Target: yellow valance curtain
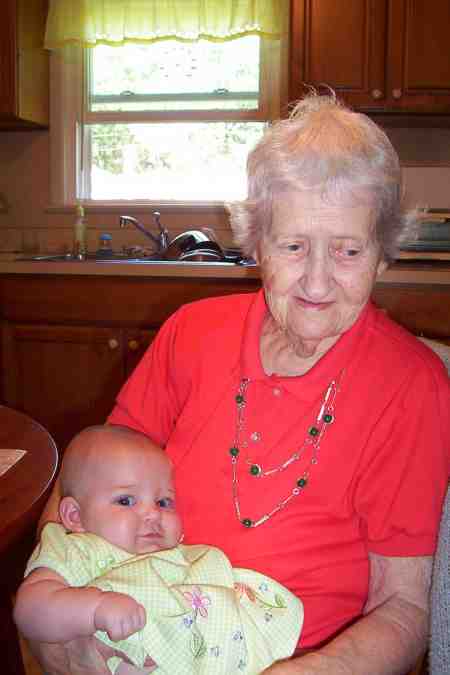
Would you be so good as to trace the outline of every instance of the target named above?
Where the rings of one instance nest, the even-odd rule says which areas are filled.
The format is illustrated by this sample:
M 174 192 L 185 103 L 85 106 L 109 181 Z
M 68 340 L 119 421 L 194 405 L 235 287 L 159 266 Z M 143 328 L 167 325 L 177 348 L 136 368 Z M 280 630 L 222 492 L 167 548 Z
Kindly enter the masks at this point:
M 165 39 L 173 39 L 193 41 L 201 38 L 211 40 L 228 40 L 250 34 L 276 38 L 281 35 L 282 13 L 280 0 L 50 0 L 45 40 L 45 48 L 54 49 L 70 44 L 92 47 L 99 43 L 117 45 L 128 41 L 149 42 Z

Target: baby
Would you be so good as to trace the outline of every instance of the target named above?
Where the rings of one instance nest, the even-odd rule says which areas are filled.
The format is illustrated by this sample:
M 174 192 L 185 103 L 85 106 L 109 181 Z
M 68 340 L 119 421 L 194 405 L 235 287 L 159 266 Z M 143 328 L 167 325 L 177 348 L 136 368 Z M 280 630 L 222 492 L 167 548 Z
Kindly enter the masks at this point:
M 119 675 L 130 672 L 125 660 L 141 670 L 132 671 L 188 674 L 241 672 L 257 674 L 276 660 L 289 657 L 295 650 L 303 623 L 303 607 L 298 599 L 278 583 L 256 572 L 232 567 L 224 554 L 216 548 L 201 545 L 187 546 L 181 544 L 182 524 L 177 512 L 170 459 L 147 437 L 124 426 L 89 427 L 76 436 L 66 450 L 60 475 L 62 495 L 59 510 L 61 524 L 48 523 L 42 532 L 41 540 L 29 561 L 24 580 L 17 593 L 14 617 L 19 629 L 26 638 L 46 642 L 63 642 L 94 634 L 104 643 L 125 655 L 123 659 L 116 656 L 107 660 L 110 671 Z

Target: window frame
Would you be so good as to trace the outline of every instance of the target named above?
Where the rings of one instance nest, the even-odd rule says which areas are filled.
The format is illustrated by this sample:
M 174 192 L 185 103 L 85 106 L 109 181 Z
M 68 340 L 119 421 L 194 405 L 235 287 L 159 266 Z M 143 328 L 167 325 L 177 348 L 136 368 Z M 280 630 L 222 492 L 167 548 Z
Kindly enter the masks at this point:
M 88 83 L 85 74 L 89 71 L 85 64 L 84 49 L 72 44 L 63 50 L 51 52 L 50 67 L 50 157 L 51 162 L 50 189 L 51 207 L 71 206 L 81 198 L 86 206 L 101 210 L 110 210 L 115 206 L 121 209 L 124 205 L 145 206 L 161 206 L 164 202 L 158 200 L 90 200 L 83 196 L 91 193 L 89 184 L 90 172 L 83 171 L 83 165 L 91 152 L 86 139 L 83 145 L 83 128 L 84 123 L 161 121 L 169 123 L 173 121 L 272 121 L 279 118 L 287 100 L 287 39 L 283 38 L 279 40 L 261 38 L 260 69 L 260 99 L 258 110 L 188 111 L 99 111 L 91 112 L 87 110 Z M 223 201 L 195 201 L 171 201 L 165 203 L 174 208 L 192 209 L 213 208 L 224 209 Z

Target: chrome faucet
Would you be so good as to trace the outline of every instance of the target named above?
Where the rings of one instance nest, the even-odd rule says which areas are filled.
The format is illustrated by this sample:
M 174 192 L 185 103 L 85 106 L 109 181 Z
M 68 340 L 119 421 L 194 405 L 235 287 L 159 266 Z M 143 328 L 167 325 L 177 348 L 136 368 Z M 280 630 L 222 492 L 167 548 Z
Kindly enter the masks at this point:
M 154 211 L 152 214 L 154 221 L 158 228 L 160 234 L 155 235 L 150 231 L 135 218 L 130 216 L 122 215 L 119 219 L 119 224 L 122 229 L 128 224 L 132 224 L 145 236 L 150 239 L 157 248 L 157 252 L 163 252 L 168 248 L 170 240 L 170 236 L 168 231 L 161 223 L 160 219 L 161 215 L 159 211 Z

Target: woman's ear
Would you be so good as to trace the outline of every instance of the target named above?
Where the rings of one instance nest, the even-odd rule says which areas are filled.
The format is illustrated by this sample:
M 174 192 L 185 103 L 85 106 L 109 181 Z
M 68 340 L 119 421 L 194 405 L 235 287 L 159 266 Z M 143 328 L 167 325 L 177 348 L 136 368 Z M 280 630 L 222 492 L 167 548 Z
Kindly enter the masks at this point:
M 258 243 L 251 255 L 251 257 L 258 263 L 256 264 L 260 264 L 260 244 Z
M 85 530 L 82 524 L 81 517 L 81 509 L 77 500 L 72 497 L 68 496 L 61 499 L 59 507 L 59 513 L 62 523 L 67 530 L 73 532 L 84 532 Z

